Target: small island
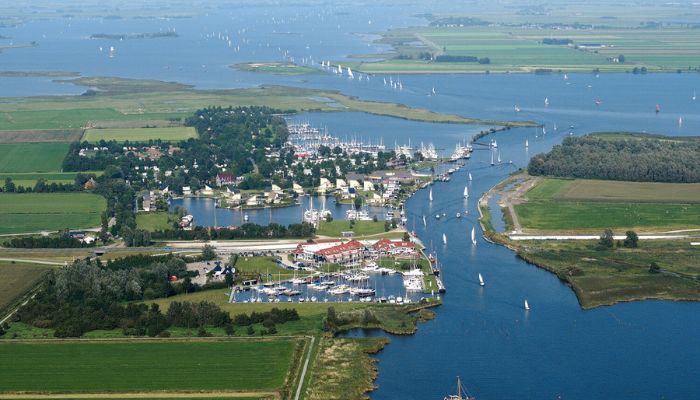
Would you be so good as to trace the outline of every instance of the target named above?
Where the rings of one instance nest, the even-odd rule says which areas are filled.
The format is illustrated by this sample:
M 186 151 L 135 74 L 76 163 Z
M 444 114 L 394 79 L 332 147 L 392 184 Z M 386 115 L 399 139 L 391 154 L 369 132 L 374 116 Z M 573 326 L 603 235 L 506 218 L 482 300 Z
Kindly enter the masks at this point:
M 167 31 L 165 32 L 160 32 L 123 34 L 96 33 L 90 36 L 91 39 L 101 39 L 116 40 L 139 39 L 145 39 L 168 38 L 175 38 L 180 36 L 176 32 L 172 31 Z
M 233 65 L 232 68 L 243 71 L 252 72 L 266 73 L 278 75 L 297 75 L 316 74 L 320 72 L 313 68 L 289 62 L 264 62 L 262 63 L 242 63 Z

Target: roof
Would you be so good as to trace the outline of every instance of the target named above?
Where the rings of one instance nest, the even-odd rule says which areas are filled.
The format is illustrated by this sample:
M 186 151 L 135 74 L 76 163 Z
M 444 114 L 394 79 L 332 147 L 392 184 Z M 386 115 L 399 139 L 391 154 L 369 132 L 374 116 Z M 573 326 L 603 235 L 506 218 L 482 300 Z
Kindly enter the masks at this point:
M 365 248 L 365 245 L 357 241 L 354 240 L 335 246 L 320 250 L 316 253 L 317 255 L 328 256 L 336 255 L 351 251 L 353 251 Z
M 392 241 L 386 238 L 378 241 L 372 246 L 376 250 L 389 250 L 393 248 L 415 248 L 415 243 L 408 241 Z

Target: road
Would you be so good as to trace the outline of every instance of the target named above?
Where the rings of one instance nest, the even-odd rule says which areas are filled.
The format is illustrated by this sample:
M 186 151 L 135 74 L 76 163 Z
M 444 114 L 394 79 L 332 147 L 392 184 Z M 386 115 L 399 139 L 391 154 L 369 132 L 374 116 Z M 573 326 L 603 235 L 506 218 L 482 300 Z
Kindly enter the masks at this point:
M 304 380 L 308 367 L 313 350 L 314 345 L 316 337 L 312 335 L 311 340 L 304 364 L 303 368 L 300 375 L 299 384 L 297 388 L 295 396 L 295 400 L 299 400 L 302 388 L 303 388 Z

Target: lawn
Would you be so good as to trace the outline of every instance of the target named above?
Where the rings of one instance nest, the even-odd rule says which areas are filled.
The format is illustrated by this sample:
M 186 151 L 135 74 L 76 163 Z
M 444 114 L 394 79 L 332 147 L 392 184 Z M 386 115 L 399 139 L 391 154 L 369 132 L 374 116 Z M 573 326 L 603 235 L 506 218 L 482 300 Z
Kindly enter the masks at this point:
M 292 279 L 295 275 L 295 271 L 290 270 L 280 266 L 276 261 L 275 257 L 262 256 L 254 257 L 248 257 L 238 256 L 235 267 L 242 275 L 251 276 L 262 276 L 263 281 L 274 281 Z M 302 277 L 310 274 L 309 273 L 303 272 L 297 274 Z
M 236 340 L 166 341 L 88 342 L 5 342 L 0 344 L 0 392 L 28 391 L 33 392 L 96 392 L 206 390 L 275 390 L 281 388 L 284 383 L 297 341 L 292 339 L 240 339 Z
M 620 182 L 585 180 L 544 179 L 526 194 L 528 199 L 526 203 L 514 205 L 516 212 L 523 228 L 542 231 L 597 232 L 610 228 L 621 230 L 630 229 L 645 231 L 700 228 L 700 184 L 641 183 L 635 182 Z
M 353 231 L 355 237 L 380 234 L 385 232 L 384 225 L 384 221 L 355 221 L 351 227 L 351 222 L 347 220 L 336 220 L 329 222 L 321 222 L 320 226 L 316 233 L 320 236 L 326 236 L 339 238 L 342 237 L 342 232 L 349 231 Z
M 68 151 L 69 147 L 69 143 L 15 143 L 11 144 L 0 144 L 0 173 L 47 172 L 61 171 L 62 162 Z
M 166 212 L 150 212 L 148 213 L 138 213 L 136 216 L 136 220 L 137 228 L 153 232 L 157 230 L 166 230 L 172 228 L 172 222 L 176 220 L 175 216 Z
M 113 140 L 119 142 L 129 141 L 130 142 L 147 142 L 150 140 L 160 140 L 164 142 L 175 142 L 197 137 L 196 130 L 192 127 L 165 127 L 163 128 L 120 128 L 88 129 L 86 130 L 82 140 L 90 142 L 97 142 L 101 140 L 109 141 Z
M 106 208 L 106 200 L 98 195 L 86 193 L 42 193 L 12 194 L 2 193 L 0 197 L 0 214 L 2 221 L 0 225 L 0 234 L 7 234 L 31 232 L 59 230 L 67 228 L 75 229 L 96 227 L 100 226 L 100 215 Z
M 37 264 L 23 263 L 13 263 L 5 261 L 0 261 L 0 310 L 3 310 L 18 298 L 35 286 L 41 279 L 45 272 L 49 270 L 51 266 Z
M 124 115 L 111 108 L 92 108 L 86 104 L 86 106 L 79 109 L 53 109 L 31 110 L 20 110 L 4 112 L 0 111 L 0 130 L 50 129 L 79 129 L 85 127 L 90 120 L 110 120 L 119 119 Z

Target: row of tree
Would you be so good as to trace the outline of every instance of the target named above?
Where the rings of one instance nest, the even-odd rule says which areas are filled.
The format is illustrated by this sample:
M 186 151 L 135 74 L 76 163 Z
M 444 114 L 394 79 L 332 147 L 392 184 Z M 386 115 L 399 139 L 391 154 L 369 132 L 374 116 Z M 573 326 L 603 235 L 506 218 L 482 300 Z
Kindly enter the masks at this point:
M 214 229 L 198 226 L 191 230 L 173 229 L 162 231 L 156 231 L 151 234 L 153 239 L 164 240 L 220 240 L 243 239 L 272 239 L 295 238 L 306 238 L 311 237 L 315 234 L 315 229 L 313 225 L 308 223 L 292 224 L 285 226 L 274 223 L 265 226 L 251 223 L 247 223 L 235 228 L 224 228 Z
M 700 182 L 700 140 L 671 140 L 652 137 L 642 137 L 611 139 L 590 135 L 582 137 L 567 137 L 561 145 L 555 145 L 549 153 L 535 155 L 529 162 L 528 170 L 531 175 L 537 175 L 592 179 L 650 182 L 676 182 L 683 183 Z

